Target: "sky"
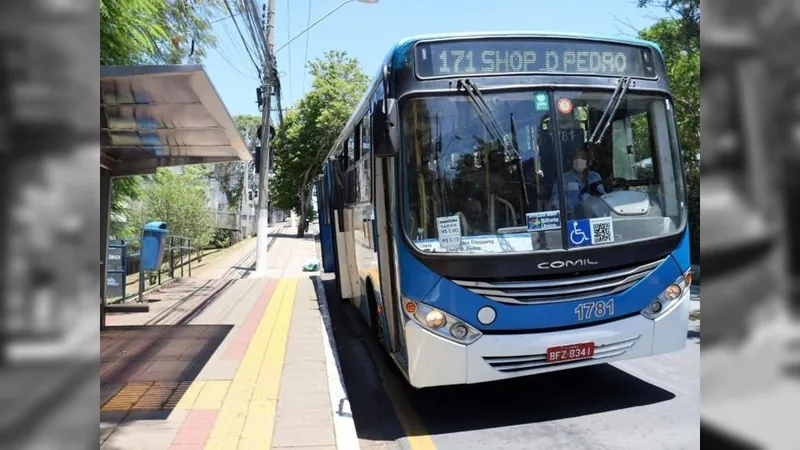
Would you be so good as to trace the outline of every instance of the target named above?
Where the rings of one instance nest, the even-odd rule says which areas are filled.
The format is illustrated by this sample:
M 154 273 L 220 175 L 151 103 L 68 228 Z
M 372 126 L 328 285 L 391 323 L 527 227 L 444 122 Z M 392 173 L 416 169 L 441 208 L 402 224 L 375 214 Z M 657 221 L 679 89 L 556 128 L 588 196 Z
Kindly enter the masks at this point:
M 362 69 L 371 79 L 377 72 L 384 57 L 396 42 L 405 37 L 422 34 L 449 32 L 490 31 L 544 31 L 573 32 L 613 36 L 634 35 L 636 30 L 646 28 L 666 14 L 659 8 L 636 8 L 637 0 L 380 0 L 375 5 L 351 1 L 284 48 L 276 55 L 283 89 L 282 107 L 286 108 L 296 103 L 310 87 L 312 80 L 305 69 L 306 61 L 322 57 L 328 50 L 343 50 L 359 61 Z M 233 22 L 229 19 L 213 24 L 219 47 L 209 51 L 204 63 L 207 72 L 230 114 L 259 114 L 256 102 L 257 73 L 254 66 L 244 49 Z M 316 20 L 341 4 L 343 0 L 276 0 L 275 49 L 281 46 Z M 256 0 L 260 10 L 263 0 Z

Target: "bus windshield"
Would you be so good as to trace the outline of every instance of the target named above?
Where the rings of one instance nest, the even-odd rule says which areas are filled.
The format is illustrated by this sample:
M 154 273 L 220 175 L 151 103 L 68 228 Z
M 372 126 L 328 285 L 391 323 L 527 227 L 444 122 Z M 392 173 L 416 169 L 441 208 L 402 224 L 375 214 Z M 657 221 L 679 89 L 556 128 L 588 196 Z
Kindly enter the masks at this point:
M 684 188 L 676 135 L 667 97 L 629 92 L 622 99 L 597 147 L 586 144 L 612 98 L 612 91 L 572 90 L 566 91 L 483 92 L 482 103 L 490 114 L 482 114 L 468 95 L 431 96 L 408 99 L 401 106 L 401 124 L 404 184 L 404 224 L 410 240 L 422 251 L 472 253 L 524 252 L 604 245 L 654 238 L 678 232 L 685 220 Z M 496 127 L 486 122 L 489 115 Z

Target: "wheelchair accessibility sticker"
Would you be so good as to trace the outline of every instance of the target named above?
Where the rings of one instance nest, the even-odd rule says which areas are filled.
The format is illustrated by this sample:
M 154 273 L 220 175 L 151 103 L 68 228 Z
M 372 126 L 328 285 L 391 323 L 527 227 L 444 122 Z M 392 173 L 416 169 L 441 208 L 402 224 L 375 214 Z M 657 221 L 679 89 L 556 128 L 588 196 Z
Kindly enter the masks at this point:
M 598 218 L 568 221 L 568 238 L 571 247 L 578 247 L 592 245 L 611 243 L 614 241 L 613 224 L 613 220 L 609 217 Z

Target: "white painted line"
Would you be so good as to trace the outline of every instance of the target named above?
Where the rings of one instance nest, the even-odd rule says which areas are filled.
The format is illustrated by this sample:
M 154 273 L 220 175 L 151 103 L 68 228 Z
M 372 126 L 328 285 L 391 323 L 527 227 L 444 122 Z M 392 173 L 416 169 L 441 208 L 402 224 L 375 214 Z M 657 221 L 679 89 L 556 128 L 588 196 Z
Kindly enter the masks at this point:
M 328 307 L 328 303 L 321 280 L 318 276 L 314 281 L 315 288 L 321 311 L 321 319 L 324 331 L 323 342 L 326 359 L 326 364 L 331 405 L 337 449 L 342 450 L 355 450 L 360 448 L 352 413 L 341 373 L 341 369 L 338 355 L 331 349 L 336 346 Z

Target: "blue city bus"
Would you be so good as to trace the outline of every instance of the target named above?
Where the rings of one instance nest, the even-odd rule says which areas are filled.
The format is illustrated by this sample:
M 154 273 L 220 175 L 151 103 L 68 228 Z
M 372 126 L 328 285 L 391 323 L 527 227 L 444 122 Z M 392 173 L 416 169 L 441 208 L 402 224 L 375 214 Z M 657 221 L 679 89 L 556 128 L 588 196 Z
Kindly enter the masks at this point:
M 663 56 L 657 46 L 646 41 L 589 36 L 515 32 L 432 35 L 403 39 L 391 51 L 324 161 L 318 184 L 323 270 L 335 274 L 340 296 L 359 310 L 374 334 L 414 388 L 479 383 L 677 351 L 685 346 L 689 312 L 690 262 L 684 172 Z

